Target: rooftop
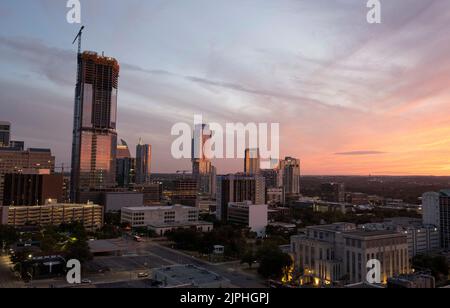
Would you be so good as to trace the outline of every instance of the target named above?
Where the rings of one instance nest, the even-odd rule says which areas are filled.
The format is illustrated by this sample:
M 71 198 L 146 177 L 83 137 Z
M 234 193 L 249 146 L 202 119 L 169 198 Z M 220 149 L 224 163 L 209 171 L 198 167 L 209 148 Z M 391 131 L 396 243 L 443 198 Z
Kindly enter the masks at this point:
M 345 236 L 356 237 L 365 237 L 363 238 L 372 237 L 376 237 L 383 236 L 381 237 L 388 236 L 403 236 L 402 234 L 395 231 L 383 231 L 385 230 L 377 231 L 379 230 L 374 231 L 368 230 L 370 231 L 364 230 L 359 230 L 355 231 L 345 232 Z
M 192 265 L 180 265 L 178 266 L 174 266 L 161 268 L 155 270 L 155 276 L 158 277 L 158 280 L 167 282 L 168 286 L 190 286 L 188 285 L 201 286 L 215 284 L 219 283 L 228 284 L 229 281 L 215 273 L 199 267 Z
M 151 206 L 131 207 L 126 207 L 121 210 L 135 211 L 148 212 L 162 210 L 174 210 L 175 208 L 190 209 L 196 209 L 198 208 L 188 206 L 180 205 L 175 205 L 171 206 Z
M 186 227 L 205 226 L 211 226 L 215 225 L 211 222 L 203 221 L 200 220 L 196 221 L 184 222 L 164 223 L 156 223 L 148 224 L 147 226 L 151 228 L 161 228 Z
M 445 196 L 448 197 L 450 197 L 450 189 L 443 189 L 445 190 L 441 190 L 440 193 Z
M 356 229 L 356 225 L 351 223 L 341 222 L 339 222 L 337 223 L 325 225 L 319 225 L 307 227 L 307 229 L 323 230 L 328 231 L 337 232 L 341 232 L 352 231 Z
M 100 205 L 92 204 L 64 204 L 60 203 L 58 204 L 41 205 L 27 206 L 5 206 L 5 208 L 13 209 L 22 209 L 22 210 L 30 208 L 30 209 L 45 208 L 51 208 L 55 207 L 68 208 L 87 207 L 101 207 Z

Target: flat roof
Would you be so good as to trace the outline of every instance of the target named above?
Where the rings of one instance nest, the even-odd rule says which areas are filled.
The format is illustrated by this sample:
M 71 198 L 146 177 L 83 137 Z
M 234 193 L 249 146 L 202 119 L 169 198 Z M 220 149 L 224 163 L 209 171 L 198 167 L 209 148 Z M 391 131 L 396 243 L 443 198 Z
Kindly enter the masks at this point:
M 154 272 L 157 277 L 161 281 L 167 278 L 167 284 L 170 286 L 197 285 L 204 285 L 223 282 L 228 283 L 229 281 L 221 276 L 215 273 L 199 267 L 192 265 L 179 265 L 175 266 L 171 266 L 157 269 Z
M 380 230 L 382 231 L 376 230 L 377 231 L 365 230 L 367 231 L 362 230 L 359 230 L 355 231 L 343 232 L 344 236 L 348 236 L 365 237 L 387 236 L 403 236 L 401 233 L 394 231 Z
M 58 204 L 39 205 L 31 206 L 4 206 L 4 208 L 15 209 L 23 209 L 32 208 L 30 209 L 39 208 L 48 208 L 55 207 L 68 208 L 87 207 L 101 207 L 100 205 L 94 204 L 63 204 L 58 203 Z
M 178 222 L 172 223 L 166 223 L 157 224 L 155 223 L 146 225 L 149 227 L 160 228 L 174 227 L 193 226 L 198 226 L 215 225 L 211 222 L 201 221 L 197 221 L 193 222 L 186 222 L 176 223 Z
M 356 229 L 356 225 L 352 223 L 342 222 L 338 222 L 338 223 L 323 225 L 318 225 L 310 226 L 306 227 L 306 229 L 321 230 L 337 232 L 347 232 L 350 231 L 345 229 L 348 227 L 350 227 Z
M 123 210 L 136 211 L 146 211 L 165 210 L 172 210 L 176 208 L 191 209 L 198 209 L 195 207 L 186 206 L 182 205 L 175 205 L 173 206 L 150 206 L 132 207 L 128 207 L 122 208 L 122 212 Z

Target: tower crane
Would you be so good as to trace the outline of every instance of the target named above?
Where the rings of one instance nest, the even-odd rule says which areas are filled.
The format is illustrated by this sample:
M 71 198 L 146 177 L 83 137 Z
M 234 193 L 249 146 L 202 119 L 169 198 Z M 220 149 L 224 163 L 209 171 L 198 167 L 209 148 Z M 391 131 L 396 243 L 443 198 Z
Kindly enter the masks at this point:
M 74 45 L 77 40 L 78 40 L 78 54 L 81 54 L 81 50 L 82 36 L 83 31 L 85 28 L 85 26 L 82 26 L 79 31 L 77 35 L 73 41 L 72 45 Z

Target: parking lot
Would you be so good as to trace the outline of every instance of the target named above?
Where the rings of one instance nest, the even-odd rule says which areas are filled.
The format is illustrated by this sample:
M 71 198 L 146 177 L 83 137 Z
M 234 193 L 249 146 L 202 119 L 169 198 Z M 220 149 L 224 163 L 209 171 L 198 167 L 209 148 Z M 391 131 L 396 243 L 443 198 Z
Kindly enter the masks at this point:
M 166 266 L 174 264 L 157 256 L 148 256 L 132 256 L 110 257 L 95 258 L 95 259 L 87 264 L 88 271 L 93 272 L 97 272 L 100 270 L 108 269 L 109 271 L 114 272 L 135 271 L 139 269 L 151 269 Z

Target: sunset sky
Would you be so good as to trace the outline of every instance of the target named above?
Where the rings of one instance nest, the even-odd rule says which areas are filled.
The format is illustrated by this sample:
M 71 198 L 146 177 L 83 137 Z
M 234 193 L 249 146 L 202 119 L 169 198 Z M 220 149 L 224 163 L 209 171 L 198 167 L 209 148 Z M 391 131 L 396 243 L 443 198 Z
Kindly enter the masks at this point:
M 171 127 L 178 122 L 193 122 L 194 114 L 202 114 L 207 122 L 280 123 L 282 155 L 301 158 L 303 174 L 340 175 L 450 175 L 450 0 L 382 0 L 382 23 L 378 25 L 367 24 L 366 0 L 82 0 L 82 22 L 86 27 L 82 49 L 98 51 L 117 58 L 120 64 L 118 135 L 134 147 L 140 137 L 154 146 L 153 172 L 172 172 L 191 168 L 189 161 L 175 161 L 170 157 Z M 0 119 L 12 122 L 13 139 L 24 140 L 29 147 L 51 147 L 59 163 L 70 164 L 74 87 L 76 70 L 76 47 L 70 45 L 80 26 L 66 23 L 66 0 L 1 0 L 0 7 Z M 240 171 L 243 167 L 243 161 L 215 161 L 220 173 Z

